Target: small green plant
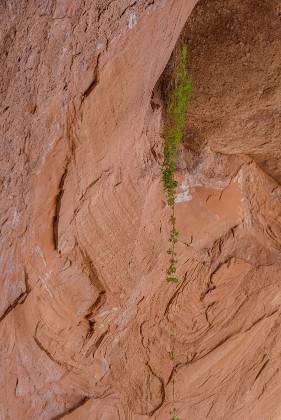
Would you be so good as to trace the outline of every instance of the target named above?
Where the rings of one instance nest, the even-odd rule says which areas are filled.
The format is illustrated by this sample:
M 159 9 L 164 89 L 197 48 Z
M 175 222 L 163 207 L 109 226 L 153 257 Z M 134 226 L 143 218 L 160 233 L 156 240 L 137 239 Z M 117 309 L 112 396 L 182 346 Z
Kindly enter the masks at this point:
M 180 419 L 176 414 L 176 409 L 174 408 L 172 413 L 172 417 L 171 420 L 180 420 Z
M 167 109 L 167 113 L 168 121 L 162 135 L 164 142 L 164 159 L 161 167 L 163 188 L 167 199 L 167 204 L 171 209 L 171 214 L 169 220 L 170 226 L 168 256 L 169 254 L 169 265 L 166 271 L 166 280 L 170 283 L 178 283 L 177 270 L 177 256 L 175 247 L 178 240 L 179 233 L 176 228 L 176 223 L 175 210 L 177 182 L 175 178 L 176 162 L 178 152 L 183 139 L 185 123 L 185 115 L 191 98 L 192 86 L 192 82 L 191 75 L 186 71 L 187 63 L 187 49 L 184 45 L 180 51 L 178 65 L 175 74 L 175 85 L 168 100 Z M 168 352 L 168 356 L 173 365 L 175 364 L 175 352 L 173 343 L 171 351 Z M 176 381 L 174 376 L 171 381 L 173 389 L 173 405 L 175 405 L 175 388 Z M 180 420 L 177 414 L 174 406 L 171 413 L 171 420 Z M 170 333 L 172 342 L 174 342 L 174 333 Z
M 179 280 L 176 275 L 177 267 L 177 263 L 175 246 L 178 240 L 178 232 L 176 228 L 175 206 L 176 190 L 178 184 L 175 178 L 176 160 L 178 151 L 183 139 L 186 111 L 191 97 L 192 87 L 192 82 L 191 75 L 186 71 L 187 61 L 187 48 L 184 46 L 181 50 L 177 70 L 175 76 L 175 86 L 169 98 L 167 107 L 168 123 L 164 129 L 162 135 L 164 142 L 164 159 L 161 167 L 163 188 L 167 198 L 167 205 L 173 210 L 169 220 L 170 224 L 170 231 L 169 240 L 170 244 L 167 252 L 169 256 L 169 266 L 166 272 L 166 281 L 176 284 Z

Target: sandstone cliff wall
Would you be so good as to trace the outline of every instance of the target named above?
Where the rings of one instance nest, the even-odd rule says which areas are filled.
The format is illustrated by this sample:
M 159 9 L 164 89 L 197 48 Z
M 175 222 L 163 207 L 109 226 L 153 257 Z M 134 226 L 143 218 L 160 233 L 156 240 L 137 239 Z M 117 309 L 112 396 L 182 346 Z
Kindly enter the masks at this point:
M 9 1 L 0 3 L 0 90 L 1 94 L 0 205 L 1 246 L 0 261 L 0 419 L 17 419 L 168 419 L 174 404 L 181 420 L 222 419 L 277 420 L 281 418 L 280 327 L 281 291 L 280 287 L 281 247 L 280 133 L 281 9 L 278 1 L 196 0 L 81 0 Z M 160 179 L 161 141 L 165 101 L 175 57 L 172 53 L 180 40 L 189 44 L 189 66 L 193 76 L 193 100 L 187 116 L 185 142 L 178 161 L 177 175 L 182 185 L 176 210 L 180 235 L 178 250 L 181 283 L 174 287 L 165 283 L 166 247 L 169 212 L 165 205 Z M 177 359 L 173 365 L 167 356 L 171 348 L 171 332 Z M 173 403 L 172 377 L 176 378 Z

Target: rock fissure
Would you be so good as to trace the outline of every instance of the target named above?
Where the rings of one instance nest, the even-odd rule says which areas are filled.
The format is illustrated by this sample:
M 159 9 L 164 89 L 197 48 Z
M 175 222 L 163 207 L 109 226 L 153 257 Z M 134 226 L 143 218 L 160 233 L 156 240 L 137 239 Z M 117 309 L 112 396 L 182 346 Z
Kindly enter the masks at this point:
M 131 5 L 130 3 L 122 12 L 119 17 L 120 19 L 123 15 L 124 16 L 127 11 L 128 10 L 133 7 L 137 4 L 137 1 L 133 1 Z
M 68 367 L 63 363 L 54 358 L 51 353 L 47 350 L 36 336 L 35 334 L 33 337 L 34 341 L 41 351 L 45 353 L 50 360 L 60 366 L 67 369 L 69 372 L 70 368 L 71 367 Z
M 27 297 L 29 292 L 25 291 L 24 291 L 16 298 L 14 302 L 7 307 L 4 312 L 0 317 L 0 322 L 4 320 L 10 312 L 17 308 L 17 306 L 23 304 L 25 301 Z
M 83 406 L 85 404 L 90 400 L 90 397 L 84 396 L 86 397 L 82 397 L 78 403 L 77 403 L 72 407 L 68 409 L 61 414 L 58 415 L 54 417 L 53 416 L 51 420 L 58 420 L 64 418 L 75 411 L 76 410 Z
M 98 54 L 96 62 L 96 64 L 92 79 L 92 80 L 89 85 L 83 93 L 81 103 L 92 93 L 98 84 L 99 80 L 99 66 L 101 54 Z
M 1 236 L 0 240 L 1 352 L 0 399 L 2 416 L 12 418 L 63 418 L 67 420 L 144 418 L 196 420 L 277 418 L 281 408 L 280 397 L 281 371 L 278 367 L 281 341 L 280 318 L 280 240 L 281 234 L 279 185 L 281 181 L 280 154 L 281 111 L 279 87 L 281 36 L 279 0 L 135 0 L 70 0 L 42 2 L 35 7 L 30 1 L 24 8 L 21 2 L 0 3 L 1 44 L 0 77 L 1 112 L 0 189 Z M 178 54 L 183 43 L 188 45 L 188 70 L 193 76 L 193 97 L 185 120 L 183 146 L 174 165 L 177 184 L 175 214 L 178 225 L 178 273 L 183 282 L 169 291 L 163 283 L 168 219 L 160 184 L 161 133 L 166 120 L 165 105 L 172 89 Z
M 58 233 L 59 227 L 59 222 L 62 199 L 64 191 L 64 186 L 67 176 L 68 173 L 69 159 L 66 164 L 65 168 L 60 180 L 59 184 L 58 191 L 55 201 L 55 213 L 53 219 L 53 235 L 54 247 L 56 251 L 58 251 L 59 231 Z
M 152 410 L 150 411 L 149 416 L 150 417 L 151 417 L 161 408 L 164 403 L 166 396 L 164 383 L 163 379 L 158 376 L 153 370 L 150 365 L 148 361 L 147 363 L 147 366 L 150 372 L 160 383 L 161 384 L 160 387 L 161 400 L 157 406 Z

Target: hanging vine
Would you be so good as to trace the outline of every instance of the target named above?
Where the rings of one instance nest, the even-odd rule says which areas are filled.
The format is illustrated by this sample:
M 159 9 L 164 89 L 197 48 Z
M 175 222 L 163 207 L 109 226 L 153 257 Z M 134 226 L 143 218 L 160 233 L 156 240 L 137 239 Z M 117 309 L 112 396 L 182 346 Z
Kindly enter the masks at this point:
M 175 204 L 176 202 L 176 191 L 178 184 L 175 178 L 176 165 L 177 155 L 183 139 L 184 134 L 185 120 L 186 112 L 191 98 L 192 88 L 192 80 L 191 76 L 187 71 L 187 46 L 181 48 L 174 77 L 175 81 L 174 86 L 169 97 L 167 107 L 167 123 L 162 134 L 164 142 L 164 159 L 161 167 L 163 188 L 166 195 L 167 205 L 171 210 L 171 214 L 169 218 L 170 227 L 169 238 L 169 246 L 167 250 L 169 257 L 169 265 L 166 271 L 166 281 L 170 283 L 178 283 L 179 279 L 177 275 L 177 262 L 176 245 L 179 233 L 176 228 Z M 175 343 L 175 336 L 171 332 L 171 351 L 167 352 L 174 371 L 176 354 Z M 173 406 L 171 414 L 171 420 L 180 420 L 177 414 L 175 406 L 175 387 L 176 381 L 173 376 L 171 380 L 172 386 L 172 392 Z
M 170 224 L 169 245 L 167 252 L 169 256 L 169 265 L 166 272 L 166 282 L 177 283 L 179 280 L 176 274 L 177 270 L 176 247 L 179 233 L 176 228 L 175 206 L 176 190 L 178 184 L 175 178 L 176 161 L 178 152 L 183 139 L 186 113 L 191 98 L 192 88 L 192 80 L 191 76 L 187 71 L 187 48 L 185 45 L 180 51 L 178 65 L 175 74 L 175 85 L 168 100 L 167 112 L 168 122 L 162 134 L 164 142 L 164 159 L 161 167 L 163 187 L 167 198 L 167 204 L 171 209 L 171 215 L 169 219 Z

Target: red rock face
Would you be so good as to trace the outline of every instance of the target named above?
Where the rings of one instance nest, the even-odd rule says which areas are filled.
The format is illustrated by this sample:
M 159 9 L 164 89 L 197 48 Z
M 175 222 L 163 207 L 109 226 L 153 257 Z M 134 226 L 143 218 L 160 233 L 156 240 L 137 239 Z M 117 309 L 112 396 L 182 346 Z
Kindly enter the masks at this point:
M 180 419 L 280 419 L 280 308 L 281 304 L 280 275 L 281 220 L 280 215 L 280 77 L 281 9 L 278 1 L 200 0 L 82 1 L 4 2 L 0 6 L 1 131 L 2 137 L 0 175 L 1 207 L 0 304 L 0 417 L 4 419 L 149 419 L 169 419 L 174 406 Z M 187 115 L 185 142 L 178 160 L 177 176 L 180 181 L 176 209 L 180 238 L 178 249 L 180 283 L 176 286 L 165 283 L 169 209 L 165 205 L 160 179 L 161 133 L 164 121 L 164 103 L 175 54 L 167 65 L 179 38 L 189 44 L 190 68 L 193 75 L 193 99 Z M 175 348 L 175 361 L 171 362 L 167 354 Z

